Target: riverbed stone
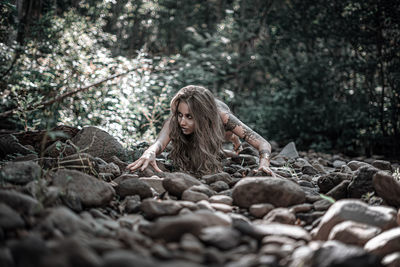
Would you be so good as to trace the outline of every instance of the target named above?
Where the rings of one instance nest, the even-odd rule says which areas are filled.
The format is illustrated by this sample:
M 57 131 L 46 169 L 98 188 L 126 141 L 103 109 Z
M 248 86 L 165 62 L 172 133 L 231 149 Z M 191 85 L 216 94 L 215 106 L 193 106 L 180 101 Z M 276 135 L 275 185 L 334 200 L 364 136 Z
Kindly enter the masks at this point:
M 312 231 L 313 238 L 317 240 L 327 240 L 332 228 L 336 225 L 344 221 L 350 220 L 378 227 L 383 230 L 386 230 L 396 226 L 396 219 L 397 211 L 391 207 L 381 206 L 376 207 L 370 206 L 359 200 L 339 200 L 332 205 L 322 218 L 317 228 Z
M 31 161 L 23 161 L 19 162 L 9 162 L 5 163 L 3 167 L 0 170 L 0 179 L 14 184 L 23 185 L 35 180 L 39 179 L 42 171 L 41 167 L 35 162 Z
M 357 246 L 362 247 L 371 239 L 381 233 L 381 229 L 377 227 L 352 221 L 345 221 L 338 224 L 333 227 L 329 235 L 328 240 L 337 240 L 349 245 L 353 245 Z
M 136 178 L 132 178 L 130 179 L 124 180 L 118 184 L 117 188 L 116 186 L 116 191 L 119 196 L 123 198 L 124 197 L 134 195 L 138 195 L 143 199 L 149 198 L 153 196 L 153 193 L 150 186 L 146 183 Z
M 373 186 L 378 196 L 379 196 L 385 200 L 387 204 L 397 207 L 400 207 L 400 181 L 396 180 L 393 176 L 383 171 L 378 171 L 373 177 Z
M 396 227 L 394 228 L 386 231 L 378 235 L 367 242 L 364 247 L 365 250 L 372 253 L 380 256 L 384 256 L 394 252 L 399 252 L 400 250 L 400 227 Z
M 235 205 L 244 208 L 249 208 L 251 205 L 261 203 L 269 203 L 277 207 L 286 207 L 305 202 L 305 194 L 301 187 L 295 183 L 286 179 L 281 178 L 263 177 L 257 177 L 253 178 L 249 177 L 243 179 L 236 184 L 233 189 L 232 197 Z
M 176 173 L 166 173 L 166 176 L 163 181 L 163 186 L 170 194 L 174 196 L 181 197 L 184 191 L 192 186 L 197 185 L 201 185 L 201 182 L 191 175 L 179 172 L 174 172 Z
M 111 185 L 103 181 L 99 180 L 94 177 L 84 173 L 74 170 L 61 169 L 57 171 L 54 175 L 53 180 L 53 185 L 60 188 L 66 192 L 71 191 L 79 197 L 81 203 L 86 207 L 103 206 L 110 202 L 115 195 L 115 191 Z

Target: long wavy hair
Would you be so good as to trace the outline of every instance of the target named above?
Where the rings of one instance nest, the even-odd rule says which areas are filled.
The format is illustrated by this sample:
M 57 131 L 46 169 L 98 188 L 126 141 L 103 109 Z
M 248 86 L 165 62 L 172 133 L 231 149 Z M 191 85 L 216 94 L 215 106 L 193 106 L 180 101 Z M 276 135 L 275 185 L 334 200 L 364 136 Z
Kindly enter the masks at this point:
M 170 157 L 178 169 L 197 175 L 209 174 L 218 172 L 222 170 L 220 154 L 224 137 L 224 130 L 222 120 L 220 117 L 215 99 L 212 93 L 206 88 L 199 86 L 191 85 L 181 88 L 171 101 L 170 107 L 171 109 L 170 134 L 172 148 L 170 153 Z M 194 133 L 188 135 L 184 135 L 178 121 L 178 104 L 184 101 L 188 106 L 195 123 Z

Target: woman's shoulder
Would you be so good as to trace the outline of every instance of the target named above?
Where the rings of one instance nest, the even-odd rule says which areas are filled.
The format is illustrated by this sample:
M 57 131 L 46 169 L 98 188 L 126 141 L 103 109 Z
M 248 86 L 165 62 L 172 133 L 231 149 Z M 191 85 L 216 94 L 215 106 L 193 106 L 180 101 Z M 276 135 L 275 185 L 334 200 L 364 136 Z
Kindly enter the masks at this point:
M 215 97 L 215 101 L 217 105 L 217 107 L 220 113 L 223 112 L 227 113 L 230 112 L 230 109 L 227 104 L 226 104 L 222 101 L 216 98 Z

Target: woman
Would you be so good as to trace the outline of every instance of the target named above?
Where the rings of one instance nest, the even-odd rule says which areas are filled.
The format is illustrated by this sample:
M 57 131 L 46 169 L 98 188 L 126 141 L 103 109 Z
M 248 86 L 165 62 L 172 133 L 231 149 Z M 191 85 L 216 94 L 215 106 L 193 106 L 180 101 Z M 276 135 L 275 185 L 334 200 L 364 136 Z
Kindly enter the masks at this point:
M 271 147 L 267 141 L 243 123 L 231 113 L 229 109 L 223 102 L 216 100 L 211 92 L 203 87 L 190 85 L 181 89 L 173 98 L 170 105 L 171 110 L 171 114 L 165 123 L 156 142 L 147 149 L 139 159 L 127 166 L 129 170 L 134 171 L 141 168 L 142 172 L 150 164 L 157 172 L 161 172 L 156 163 L 156 156 L 163 151 L 170 141 L 173 145 L 169 155 L 173 162 L 180 170 L 202 175 L 218 172 L 222 170 L 220 158 L 220 153 L 222 149 L 222 144 L 224 140 L 232 141 L 236 152 L 240 151 L 240 144 L 239 137 L 245 140 L 259 151 L 260 159 L 258 171 L 263 171 L 268 174 L 275 176 L 269 167 L 270 163 Z

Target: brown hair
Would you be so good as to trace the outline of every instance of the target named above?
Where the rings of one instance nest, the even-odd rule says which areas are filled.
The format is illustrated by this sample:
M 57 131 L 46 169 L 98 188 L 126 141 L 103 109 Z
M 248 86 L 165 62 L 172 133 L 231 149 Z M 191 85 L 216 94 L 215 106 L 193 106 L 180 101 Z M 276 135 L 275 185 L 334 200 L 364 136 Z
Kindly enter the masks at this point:
M 170 157 L 176 166 L 181 170 L 200 175 L 213 173 L 221 171 L 220 151 L 222 147 L 222 143 L 224 139 L 224 130 L 222 121 L 220 117 L 215 99 L 212 93 L 206 88 L 199 86 L 190 85 L 180 89 L 171 101 L 170 105 L 171 109 L 170 136 L 172 144 L 172 149 L 170 153 Z M 193 117 L 195 124 L 194 132 L 190 135 L 184 135 L 178 122 L 178 106 L 180 102 L 185 102 L 188 106 Z

